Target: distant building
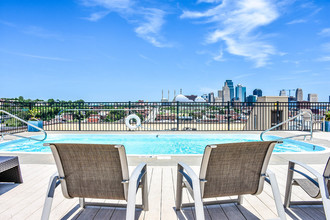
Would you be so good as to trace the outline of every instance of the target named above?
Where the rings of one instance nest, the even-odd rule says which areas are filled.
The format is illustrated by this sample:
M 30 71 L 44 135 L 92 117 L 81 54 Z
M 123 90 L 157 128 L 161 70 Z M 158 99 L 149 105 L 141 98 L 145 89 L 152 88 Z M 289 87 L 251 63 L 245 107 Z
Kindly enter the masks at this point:
M 234 93 L 234 85 L 232 80 L 226 80 L 225 85 L 227 84 L 228 88 L 229 86 L 230 94 L 230 100 L 229 101 L 233 100 L 235 96 Z
M 218 103 L 222 103 L 223 101 L 222 97 L 215 97 L 215 102 Z
M 176 102 L 193 102 L 193 101 L 189 99 L 185 96 L 181 94 L 180 94 L 176 96 L 175 97 L 173 101 Z
M 316 94 L 308 94 L 308 101 L 311 102 L 318 102 L 318 95 Z
M 230 94 L 230 88 L 228 86 L 226 81 L 225 84 L 222 89 L 223 102 L 226 102 L 231 101 Z
M 280 91 L 279 96 L 287 96 L 286 93 L 286 89 L 285 91 L 284 89 Z
M 295 102 L 296 100 L 297 99 L 293 96 L 289 96 L 288 98 L 288 102 Z
M 248 106 L 252 106 L 254 102 L 258 102 L 257 101 L 258 96 L 256 95 L 251 95 L 247 96 L 247 98 Z
M 257 97 L 259 96 L 256 95 L 251 95 L 247 96 L 247 102 L 256 102 L 257 101 Z
M 215 102 L 215 100 L 214 93 L 212 92 L 208 94 L 208 102 L 211 103 Z
M 215 102 L 219 102 L 217 103 L 223 102 L 223 91 L 222 90 L 218 90 L 218 97 L 215 97 Z
M 259 97 L 263 96 L 262 95 L 262 90 L 260 89 L 254 89 L 253 94 L 254 95 L 258 96 Z
M 223 91 L 222 90 L 218 90 L 218 97 L 221 98 L 223 97 Z
M 241 102 L 245 102 L 246 100 L 246 87 L 244 87 L 240 84 L 238 84 L 235 89 L 236 89 L 236 93 L 235 100 L 240 100 Z
M 195 101 L 195 100 L 197 97 L 197 95 L 184 95 L 190 100 Z
M 301 88 L 297 88 L 296 93 L 296 101 L 303 101 L 303 92 Z
M 206 102 L 206 101 L 203 97 L 197 96 L 199 97 L 196 97 L 194 101 L 197 102 Z
M 206 100 L 208 100 L 208 95 L 207 94 L 203 94 L 201 97 Z

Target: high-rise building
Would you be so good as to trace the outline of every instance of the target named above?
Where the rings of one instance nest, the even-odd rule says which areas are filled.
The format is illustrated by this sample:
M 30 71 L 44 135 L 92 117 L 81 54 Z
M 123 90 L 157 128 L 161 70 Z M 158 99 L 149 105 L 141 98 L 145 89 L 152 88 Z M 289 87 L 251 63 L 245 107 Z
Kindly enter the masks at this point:
M 254 95 L 258 96 L 259 97 L 263 96 L 262 95 L 262 90 L 260 89 L 254 89 L 253 94 Z
M 215 102 L 223 102 L 223 94 L 222 90 L 218 90 L 218 97 L 215 98 Z
M 301 88 L 297 88 L 296 93 L 296 101 L 303 101 L 303 92 Z
M 318 95 L 316 94 L 308 94 L 308 101 L 311 102 L 318 102 Z
M 241 102 L 245 102 L 246 100 L 246 87 L 244 87 L 240 84 L 239 83 L 236 87 L 236 95 L 235 100 L 240 100 Z
M 252 106 L 253 104 L 251 103 L 257 102 L 257 97 L 259 96 L 255 95 L 251 95 L 247 96 L 247 98 L 248 106 Z
M 234 99 L 235 95 L 234 94 L 234 85 L 232 80 L 226 80 L 225 85 L 227 83 L 228 88 L 229 86 L 230 92 L 230 101 Z
M 214 94 L 212 91 L 210 94 L 209 92 L 208 98 L 208 102 L 212 103 L 216 101 L 215 100 Z
M 230 90 L 227 84 L 227 82 L 225 82 L 225 84 L 222 89 L 223 102 L 226 102 L 231 101 L 230 96 Z
M 218 97 L 221 98 L 222 98 L 223 94 L 222 90 L 218 90 Z
M 286 89 L 285 91 L 284 89 L 280 91 L 279 96 L 287 96 L 286 93 Z

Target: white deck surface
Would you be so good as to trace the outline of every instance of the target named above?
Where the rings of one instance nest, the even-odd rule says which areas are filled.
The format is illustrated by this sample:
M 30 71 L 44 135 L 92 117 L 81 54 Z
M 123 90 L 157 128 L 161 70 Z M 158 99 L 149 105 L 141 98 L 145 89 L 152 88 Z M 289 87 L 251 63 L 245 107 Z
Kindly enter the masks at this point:
M 39 164 L 23 164 L 21 166 L 24 183 L 16 185 L 0 183 L 0 219 L 40 219 L 43 204 L 47 188 L 49 178 L 56 170 L 55 165 Z M 137 210 L 135 219 L 194 219 L 194 208 L 184 208 L 181 212 L 176 212 L 174 208 L 175 202 L 176 174 L 176 167 L 170 166 L 148 166 L 149 198 L 150 210 L 146 212 Z M 229 204 L 205 206 L 205 215 L 206 219 L 271 219 L 276 217 L 276 210 L 270 187 L 266 182 L 264 192 L 257 196 L 244 196 L 244 201 L 242 205 Z M 125 208 L 88 207 L 83 210 L 79 208 L 77 199 L 65 199 L 62 195 L 60 187 L 57 187 L 51 213 L 51 219 L 124 219 L 125 215 Z M 322 206 L 299 206 L 287 210 L 287 215 L 288 219 L 325 219 Z M 276 174 L 283 201 L 286 179 L 287 165 L 270 165 L 270 169 Z M 299 188 L 294 186 L 292 198 L 295 200 L 309 200 L 308 195 Z M 183 202 L 192 202 L 192 199 L 185 190 Z M 324 165 L 317 165 L 313 164 L 312 167 L 319 171 L 323 170 Z M 139 191 L 138 202 L 141 203 L 141 196 Z M 198 171 L 198 166 L 193 168 Z M 130 167 L 130 172 L 133 168 L 134 167 Z

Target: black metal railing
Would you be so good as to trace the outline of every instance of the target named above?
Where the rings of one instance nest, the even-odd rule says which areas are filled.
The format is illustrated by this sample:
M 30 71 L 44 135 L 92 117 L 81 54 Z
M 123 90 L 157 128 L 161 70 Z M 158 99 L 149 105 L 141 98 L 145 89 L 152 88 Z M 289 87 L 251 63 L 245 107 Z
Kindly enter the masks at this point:
M 129 131 L 130 129 L 125 125 L 126 117 L 131 114 L 135 114 L 141 119 L 141 125 L 135 130 L 146 131 L 179 130 L 216 131 L 263 131 L 298 114 L 303 109 L 309 109 L 313 114 L 313 130 L 321 130 L 323 116 L 330 110 L 330 102 L 254 102 L 256 103 L 242 102 L 208 103 L 202 102 L 198 103 L 194 102 L 182 103 L 184 102 L 54 102 L 50 103 L 46 102 L 16 102 L 0 101 L 0 109 L 7 111 L 25 120 L 29 120 L 31 116 L 29 110 L 37 109 L 37 117 L 43 120 L 45 131 Z M 19 132 L 26 131 L 27 127 L 16 120 L 0 114 L 0 132 Z M 311 123 L 305 117 L 300 117 L 277 129 L 282 130 L 308 130 Z M 134 120 L 129 123 L 136 125 Z

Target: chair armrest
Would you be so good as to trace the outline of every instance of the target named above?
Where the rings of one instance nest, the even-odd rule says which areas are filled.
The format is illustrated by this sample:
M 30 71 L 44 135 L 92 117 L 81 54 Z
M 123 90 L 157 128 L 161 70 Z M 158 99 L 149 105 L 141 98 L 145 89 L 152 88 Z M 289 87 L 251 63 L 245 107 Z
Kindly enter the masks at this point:
M 55 172 L 50 178 L 50 180 L 47 193 L 46 197 L 53 198 L 55 190 L 55 189 L 61 182 L 60 183 L 60 178 L 58 172 Z
M 181 175 L 187 180 L 191 187 L 192 188 L 195 202 L 195 207 L 196 219 L 199 220 L 204 220 L 204 214 L 202 198 L 201 193 L 200 185 L 200 181 L 198 177 L 194 171 L 187 165 L 185 163 L 179 162 L 178 165 L 178 170 Z M 184 170 L 187 172 L 186 174 L 184 171 Z
M 180 174 L 182 174 L 182 175 L 187 181 L 192 189 L 193 189 L 194 182 L 198 181 L 199 184 L 199 179 L 196 173 L 187 165 L 185 163 L 179 162 L 178 165 Z M 186 173 L 184 171 L 185 169 Z
M 143 176 L 147 173 L 147 164 L 145 163 L 140 163 L 134 170 L 130 177 L 129 181 L 128 190 L 127 208 L 126 215 L 126 219 L 129 220 L 134 219 L 135 213 L 136 194 L 141 180 Z
M 144 175 L 146 174 L 147 170 L 146 171 L 147 164 L 145 163 L 140 163 L 134 170 L 131 175 L 129 181 L 129 185 L 132 184 L 136 184 L 136 190 L 138 189 L 140 180 L 141 180 Z
M 314 180 L 306 174 L 300 171 L 294 169 L 294 165 L 296 164 L 300 166 L 311 173 L 312 174 L 317 178 L 318 182 L 316 185 L 319 187 L 321 194 L 322 198 L 324 198 L 328 200 L 327 203 L 329 202 L 329 206 L 330 208 L 329 194 L 327 186 L 327 182 L 323 176 L 317 171 L 311 167 L 303 163 L 297 161 L 291 160 L 293 161 L 289 161 L 289 167 L 293 167 L 289 169 L 300 174 L 304 176 L 308 179 L 315 184 L 315 180 Z
M 294 160 L 291 160 L 288 162 L 294 165 L 296 164 L 300 166 L 311 173 L 312 174 L 317 178 L 320 179 L 318 178 L 323 178 L 323 176 L 317 171 L 311 167 L 305 164 Z M 304 172 L 299 171 L 301 172 L 297 172 L 301 174 L 302 173 L 304 174 L 305 177 L 309 175 L 303 173 Z M 294 169 L 290 169 L 292 170 L 296 172 L 298 171 Z
M 289 161 L 289 169 L 292 170 L 292 171 L 300 174 L 306 178 L 311 182 L 318 187 L 319 187 L 319 182 L 321 181 L 322 183 L 323 179 L 323 176 L 321 174 L 311 167 L 303 163 L 297 161 L 291 160 L 293 161 Z M 308 175 L 307 174 L 295 169 L 294 170 L 294 165 L 296 164 L 303 168 L 309 172 L 313 175 L 318 179 L 318 182 L 317 182 L 312 178 Z

